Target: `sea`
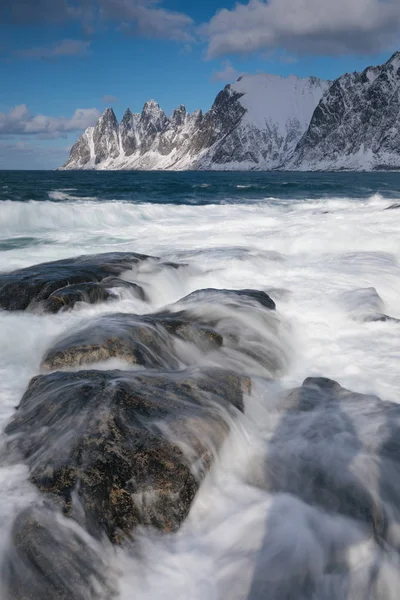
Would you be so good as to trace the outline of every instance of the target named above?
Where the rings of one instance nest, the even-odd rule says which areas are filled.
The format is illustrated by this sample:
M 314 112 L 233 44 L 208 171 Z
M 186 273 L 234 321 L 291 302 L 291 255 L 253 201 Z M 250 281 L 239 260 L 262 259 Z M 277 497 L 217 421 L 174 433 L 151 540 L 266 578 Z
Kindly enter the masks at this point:
M 85 305 L 53 316 L 0 311 L 0 431 L 8 424 L 31 378 L 39 373 L 41 357 L 54 340 L 98 315 L 114 312 L 153 312 L 201 288 L 265 290 L 274 298 L 281 327 L 280 339 L 270 341 L 285 354 L 285 369 L 276 379 L 266 378 L 264 372 L 252 372 L 253 388 L 243 417 L 237 421 L 195 498 L 188 518 L 177 533 L 161 535 L 147 529 L 137 533 L 135 550 L 104 548 L 117 580 L 118 598 L 126 600 L 398 600 L 400 585 L 399 542 L 397 549 L 382 547 L 363 531 L 356 520 L 321 509 L 318 501 L 300 499 L 290 489 L 276 495 L 253 481 L 250 475 L 269 455 L 272 440 L 279 434 L 283 414 L 279 404 L 280 394 L 300 385 L 308 377 L 328 377 L 353 392 L 377 396 L 383 402 L 400 403 L 400 280 L 400 207 L 386 210 L 400 201 L 400 173 L 104 172 L 4 171 L 0 173 L 0 273 L 81 254 L 134 251 L 190 265 L 190 270 L 157 274 L 151 281 L 148 305 L 126 297 L 113 304 Z M 38 496 L 24 464 L 7 461 L 5 433 L 0 434 L 0 530 L 0 562 L 7 552 L 7 532 L 14 516 Z M 360 458 L 355 451 L 347 468 L 357 476 L 360 461 L 378 444 L 382 426 L 364 418 L 364 402 L 350 414 L 354 430 L 371 443 Z M 340 474 L 342 449 L 346 444 L 346 432 L 331 436 L 330 421 L 314 434 L 327 440 L 326 478 Z M 280 447 L 281 469 L 295 468 L 297 457 L 311 441 L 298 424 Z M 360 317 L 372 309 L 393 319 L 371 320 Z M 327 558 L 331 548 L 340 548 L 341 559 L 333 565 Z M 263 582 L 256 592 L 253 584 L 255 571 Z

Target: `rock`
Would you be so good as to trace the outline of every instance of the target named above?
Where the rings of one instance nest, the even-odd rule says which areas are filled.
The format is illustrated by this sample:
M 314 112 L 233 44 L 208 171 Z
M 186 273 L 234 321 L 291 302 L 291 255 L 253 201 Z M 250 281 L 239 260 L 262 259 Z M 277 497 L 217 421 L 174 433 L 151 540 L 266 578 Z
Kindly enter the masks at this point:
M 181 299 L 178 303 L 187 303 L 203 301 L 212 302 L 216 302 L 228 304 L 233 303 L 239 308 L 244 305 L 254 304 L 255 303 L 271 310 L 275 310 L 276 308 L 275 302 L 271 299 L 267 293 L 263 291 L 246 289 L 240 290 L 232 290 L 208 288 L 209 289 L 204 289 L 198 290 Z
M 243 390 L 249 391 L 249 379 L 227 371 L 212 368 L 172 372 L 81 371 L 72 373 L 59 372 L 33 379 L 5 433 L 12 437 L 9 450 L 19 450 L 29 467 L 31 481 L 62 508 L 65 515 L 75 518 L 93 534 L 99 536 L 105 532 L 113 542 L 118 543 L 140 525 L 152 526 L 163 531 L 175 531 L 186 517 L 203 475 L 210 465 L 214 455 L 229 430 L 229 422 L 243 407 Z
M 105 279 L 100 283 L 82 283 L 71 285 L 58 289 L 49 296 L 47 300 L 42 301 L 39 305 L 41 311 L 45 312 L 54 313 L 73 308 L 77 302 L 83 302 L 91 304 L 95 304 L 119 297 L 111 290 L 121 288 L 129 289 L 133 296 L 143 301 L 147 298 L 142 287 L 137 284 L 125 281 L 117 278 L 110 277 Z
M 339 300 L 344 309 L 356 318 L 363 318 L 370 314 L 381 313 L 384 309 L 384 303 L 375 288 L 370 287 L 368 288 L 361 288 L 342 293 L 339 298 Z
M 240 364 L 241 370 L 259 370 L 260 364 L 270 375 L 283 369 L 287 361 L 284 348 L 279 338 L 278 331 L 279 322 L 274 314 L 275 304 L 265 292 L 254 290 L 210 290 L 199 290 L 157 313 L 147 315 L 113 314 L 91 320 L 87 326 L 60 339 L 48 350 L 42 361 L 42 369 L 47 371 L 74 367 L 115 358 L 148 368 L 163 368 L 176 369 L 180 366 L 193 364 L 191 354 L 176 345 L 178 338 L 192 344 L 203 353 L 221 348 L 225 351 L 224 358 L 230 361 L 229 368 L 236 370 Z
M 288 363 L 287 353 L 283 329 L 275 310 L 275 303 L 266 292 L 257 290 L 248 290 L 205 289 L 195 291 L 176 303 L 164 309 L 164 314 L 170 313 L 184 320 L 197 323 L 212 329 L 222 336 L 225 365 L 229 363 L 230 368 L 260 375 L 262 370 L 262 375 L 268 377 L 275 376 L 284 371 Z
M 340 515 L 356 520 L 373 535 L 380 544 L 384 540 L 399 549 L 400 539 L 397 533 L 400 511 L 398 500 L 400 493 L 400 404 L 383 401 L 375 396 L 355 393 L 342 387 L 335 381 L 324 378 L 307 378 L 301 387 L 294 389 L 283 395 L 279 408 L 278 423 L 268 446 L 265 463 L 257 475 L 257 469 L 252 476 L 254 482 L 274 494 L 290 494 L 308 505 L 318 507 L 330 514 Z
M 177 315 L 147 315 L 143 316 L 119 313 L 92 319 L 86 327 L 62 338 L 52 346 L 43 358 L 41 368 L 45 370 L 54 370 L 62 368 L 69 368 L 106 360 L 112 358 L 118 358 L 133 364 L 148 368 L 157 368 L 178 369 L 181 364 L 174 347 L 174 339 L 179 338 L 192 343 L 204 351 L 220 347 L 223 342 L 223 337 L 210 328 L 203 327 Z
M 2 565 L 2 600 L 111 600 L 117 598 L 116 591 L 109 581 L 108 568 L 94 542 L 75 525 L 58 514 L 50 507 L 43 505 L 33 505 L 21 512 L 17 517 L 12 528 L 10 540 Z
M 159 258 L 133 253 L 115 253 L 82 256 L 41 264 L 0 275 L 0 308 L 7 310 L 25 310 L 39 307 L 55 292 L 72 285 L 115 281 L 116 277 L 127 271 L 138 269 L 141 263 L 150 261 L 161 266 L 172 268 L 178 268 L 183 265 L 162 262 Z M 78 287 L 74 287 L 71 293 L 67 290 L 55 294 L 55 298 L 63 296 L 67 303 L 73 301 L 74 293 L 76 298 L 82 296 L 99 298 L 102 294 L 106 297 L 107 284 L 100 293 L 100 288 L 87 287 L 80 292 Z M 49 308 L 56 307 L 64 302 L 50 301 Z M 139 298 L 144 292 L 135 287 L 136 292 Z
M 343 293 L 340 297 L 340 301 L 345 309 L 349 312 L 352 318 L 356 321 L 365 323 L 374 322 L 387 322 L 398 323 L 400 320 L 389 316 L 383 313 L 385 306 L 383 301 L 374 287 L 362 288 Z
M 395 318 L 389 316 L 385 314 L 381 314 L 377 313 L 379 314 L 372 314 L 365 317 L 363 318 L 364 322 L 383 322 L 400 323 L 400 319 Z
M 278 301 L 286 301 L 291 297 L 292 293 L 290 290 L 283 288 L 269 288 L 264 291 L 273 299 L 274 299 Z

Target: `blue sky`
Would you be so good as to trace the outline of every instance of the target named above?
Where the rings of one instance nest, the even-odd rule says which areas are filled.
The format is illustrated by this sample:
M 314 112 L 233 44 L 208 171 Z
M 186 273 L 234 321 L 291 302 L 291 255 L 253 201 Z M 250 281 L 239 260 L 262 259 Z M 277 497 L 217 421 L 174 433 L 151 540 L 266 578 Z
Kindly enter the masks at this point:
M 362 70 L 368 65 L 383 63 L 400 45 L 400 5 L 399 0 L 295 0 L 243 0 L 240 4 L 226 0 L 205 0 L 199 2 L 176 0 L 1 0 L 0 12 L 0 168 L 53 168 L 65 161 L 69 148 L 84 128 L 94 123 L 104 107 L 112 105 L 119 119 L 127 107 L 138 113 L 149 98 L 156 99 L 167 114 L 182 103 L 191 111 L 199 108 L 208 109 L 219 90 L 242 73 L 268 72 L 282 75 L 317 76 L 332 80 L 347 71 Z

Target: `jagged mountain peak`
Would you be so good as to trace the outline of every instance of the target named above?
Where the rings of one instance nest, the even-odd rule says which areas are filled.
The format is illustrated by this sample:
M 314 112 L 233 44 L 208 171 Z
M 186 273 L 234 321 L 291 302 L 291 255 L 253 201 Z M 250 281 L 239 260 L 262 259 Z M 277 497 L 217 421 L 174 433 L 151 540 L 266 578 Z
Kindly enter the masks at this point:
M 107 107 L 103 112 L 101 116 L 100 115 L 100 119 L 107 120 L 111 119 L 117 121 L 116 115 L 115 114 L 113 108 L 109 107 Z
M 179 108 L 177 108 L 174 110 L 170 120 L 172 124 L 176 127 L 178 127 L 183 125 L 187 116 L 187 112 L 185 106 L 181 104 Z
M 389 59 L 386 64 L 396 64 L 396 66 L 400 64 L 400 51 L 396 51 Z
M 142 113 L 156 113 L 163 112 L 159 105 L 155 100 L 151 99 L 144 104 L 143 108 Z

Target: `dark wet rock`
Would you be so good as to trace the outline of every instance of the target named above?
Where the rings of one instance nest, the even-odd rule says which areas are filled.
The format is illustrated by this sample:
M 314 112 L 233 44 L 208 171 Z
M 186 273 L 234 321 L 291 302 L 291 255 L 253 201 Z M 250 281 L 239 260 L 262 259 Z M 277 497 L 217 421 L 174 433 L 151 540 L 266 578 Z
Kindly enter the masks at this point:
M 13 525 L 9 542 L 2 565 L 1 576 L 3 587 L 2 600 L 111 600 L 118 597 L 109 581 L 107 565 L 103 561 L 94 541 L 90 539 L 84 532 L 80 532 L 78 526 L 68 521 L 52 509 L 43 505 L 33 505 L 21 512 L 17 517 Z
M 370 530 L 378 541 L 383 540 L 400 547 L 395 528 L 391 531 L 389 524 L 400 523 L 400 508 L 398 502 L 400 491 L 400 405 L 382 400 L 375 396 L 352 392 L 342 387 L 335 381 L 323 377 L 305 379 L 302 386 L 286 393 L 280 402 L 278 423 L 269 444 L 265 463 L 258 474 L 255 469 L 252 480 L 274 494 L 289 494 L 312 506 L 359 521 L 362 526 Z
M 204 289 L 198 290 L 181 299 L 178 303 L 186 303 L 202 301 L 213 302 L 221 302 L 227 304 L 232 303 L 238 305 L 251 302 L 256 303 L 270 310 L 275 310 L 276 306 L 273 300 L 268 295 L 266 292 L 252 289 L 232 290 L 208 288 L 209 289 Z
M 158 258 L 148 256 L 135 253 L 114 253 L 82 256 L 36 265 L 8 273 L 0 274 L 0 308 L 7 310 L 25 310 L 36 306 L 49 298 L 53 292 L 74 284 L 98 283 L 110 277 L 118 277 L 125 272 L 137 269 L 141 263 L 151 261 L 155 264 L 163 265 L 172 268 L 178 268 L 179 265 L 172 263 L 164 263 Z
M 101 284 L 95 283 L 82 283 L 78 284 L 75 284 L 61 288 L 52 293 L 48 298 L 41 303 L 40 308 L 43 312 L 56 313 L 64 310 L 73 308 L 77 302 L 83 302 L 93 304 L 103 302 L 115 297 L 115 296 L 108 292 Z
M 178 315 L 148 315 L 142 316 L 122 313 L 118 313 L 94 319 L 85 327 L 62 338 L 51 347 L 44 357 L 42 363 L 42 369 L 49 370 L 74 367 L 106 360 L 112 358 L 118 358 L 133 364 L 148 368 L 164 368 L 177 369 L 181 365 L 174 347 L 174 339 L 179 338 L 192 343 L 204 351 L 219 348 L 223 342 L 222 336 L 211 329 L 192 322 Z
M 364 317 L 363 321 L 368 323 L 369 322 L 385 322 L 396 323 L 400 323 L 400 319 L 395 318 L 389 316 L 385 314 L 372 314 Z
M 275 301 L 287 301 L 293 293 L 291 291 L 284 288 L 268 288 L 264 291 Z
M 128 289 L 134 297 L 144 301 L 146 298 L 143 288 L 137 284 L 116 278 L 109 277 L 98 283 L 82 283 L 70 285 L 59 289 L 52 293 L 48 298 L 38 305 L 38 308 L 44 312 L 54 313 L 73 308 L 77 302 L 82 302 L 91 304 L 95 304 L 118 298 L 118 296 L 113 290 L 120 288 Z
M 400 207 L 400 203 L 395 203 L 391 205 L 384 210 L 388 210 L 399 209 Z
M 229 431 L 229 422 L 243 407 L 243 390 L 249 391 L 250 381 L 229 371 L 209 368 L 174 372 L 81 371 L 73 373 L 60 372 L 34 377 L 5 433 L 14 436 L 10 441 L 10 450 L 19 450 L 29 467 L 31 481 L 61 507 L 65 515 L 75 518 L 93 534 L 100 535 L 105 532 L 112 541 L 117 543 L 138 525 L 149 525 L 164 531 L 175 531 L 186 517 L 203 475 L 210 465 L 214 454 Z

